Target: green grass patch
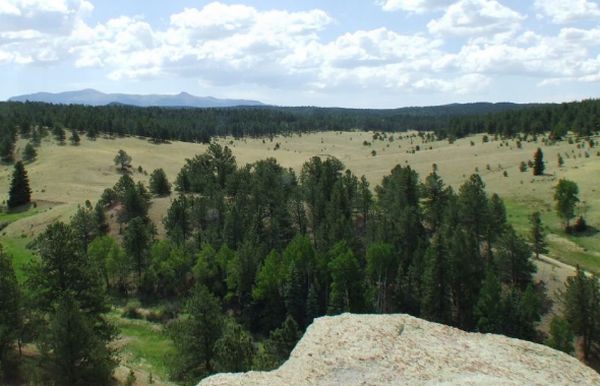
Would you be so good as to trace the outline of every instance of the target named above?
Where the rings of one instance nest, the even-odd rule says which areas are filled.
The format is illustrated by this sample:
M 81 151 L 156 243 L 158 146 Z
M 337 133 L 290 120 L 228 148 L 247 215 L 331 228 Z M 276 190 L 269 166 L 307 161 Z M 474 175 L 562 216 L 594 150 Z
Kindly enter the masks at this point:
M 0 244 L 2 244 L 5 252 L 12 256 L 13 265 L 17 277 L 20 282 L 24 281 L 25 270 L 24 269 L 27 264 L 33 259 L 34 255 L 31 250 L 27 249 L 27 245 L 31 240 L 27 238 L 0 238 Z
M 24 210 L 19 210 L 7 212 L 3 211 L 0 211 L 0 224 L 4 224 L 7 225 L 18 220 L 35 215 L 43 211 L 43 209 L 37 207 L 33 207 L 33 205 L 31 205 Z
M 529 217 L 535 210 L 540 211 L 542 220 L 548 237 L 549 252 L 549 256 L 573 266 L 578 265 L 589 271 L 600 273 L 600 254 L 595 251 L 600 251 L 600 233 L 592 235 L 570 235 L 565 232 L 561 221 L 551 204 L 543 202 L 539 200 L 523 198 L 510 198 L 504 200 L 507 211 L 507 216 L 509 221 L 520 234 L 527 236 L 530 228 Z
M 173 356 L 175 349 L 172 341 L 167 337 L 160 324 L 152 323 L 142 320 L 134 320 L 121 317 L 119 311 L 112 311 L 109 318 L 116 324 L 125 343 L 121 351 L 121 355 L 125 363 L 132 367 L 139 368 L 158 376 L 164 380 L 168 379 L 169 367 L 169 359 Z

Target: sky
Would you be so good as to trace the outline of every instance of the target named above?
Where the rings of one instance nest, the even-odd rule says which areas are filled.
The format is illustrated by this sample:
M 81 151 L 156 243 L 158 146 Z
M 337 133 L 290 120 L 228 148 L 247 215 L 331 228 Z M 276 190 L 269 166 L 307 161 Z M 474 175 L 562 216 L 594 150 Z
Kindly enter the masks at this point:
M 244 1 L 152 0 L 0 0 L 0 101 L 16 95 L 42 91 L 55 92 L 92 88 L 105 92 L 175 94 L 183 91 L 202 96 L 254 99 L 270 104 L 383 108 L 479 101 L 558 102 L 600 97 L 600 0 L 287 0 Z

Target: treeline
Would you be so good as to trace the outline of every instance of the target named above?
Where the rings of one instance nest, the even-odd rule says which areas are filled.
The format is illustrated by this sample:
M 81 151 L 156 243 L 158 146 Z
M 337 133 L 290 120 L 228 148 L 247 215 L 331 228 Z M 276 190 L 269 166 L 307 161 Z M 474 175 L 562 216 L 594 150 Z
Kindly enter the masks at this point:
M 230 135 L 237 137 L 252 136 L 263 136 L 320 131 L 370 130 L 375 131 L 405 131 L 409 130 L 432 131 L 440 138 L 457 138 L 473 133 L 485 132 L 507 136 L 512 136 L 518 133 L 535 133 L 550 132 L 556 137 L 560 137 L 570 130 L 584 137 L 600 129 L 600 100 L 588 100 L 580 102 L 542 105 L 485 104 L 452 105 L 433 107 L 380 110 L 303 107 L 254 107 L 232 108 L 143 108 L 121 105 L 112 105 L 97 107 L 77 105 L 54 105 L 41 103 L 0 102 L 0 156 L 4 161 L 9 160 L 17 132 L 26 137 L 35 132 L 35 128 L 47 128 L 52 131 L 67 128 L 94 138 L 99 135 L 131 135 L 148 137 L 158 141 L 177 140 L 191 142 L 209 142 L 212 137 Z

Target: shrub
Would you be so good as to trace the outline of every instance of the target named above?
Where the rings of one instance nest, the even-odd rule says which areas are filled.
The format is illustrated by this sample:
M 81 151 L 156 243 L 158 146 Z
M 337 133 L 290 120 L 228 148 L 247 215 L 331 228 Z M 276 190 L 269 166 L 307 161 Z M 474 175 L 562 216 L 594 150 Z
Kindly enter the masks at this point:
M 582 216 L 579 216 L 575 222 L 575 223 L 572 228 L 573 231 L 577 233 L 583 232 L 587 230 L 587 224 L 585 220 Z
M 526 172 L 528 168 L 527 164 L 523 161 L 522 161 L 519 166 L 520 173 L 521 172 Z
M 123 310 L 122 317 L 124 317 L 130 319 L 142 319 L 142 315 L 139 310 L 135 306 L 129 305 L 127 306 L 126 306 L 124 312 Z

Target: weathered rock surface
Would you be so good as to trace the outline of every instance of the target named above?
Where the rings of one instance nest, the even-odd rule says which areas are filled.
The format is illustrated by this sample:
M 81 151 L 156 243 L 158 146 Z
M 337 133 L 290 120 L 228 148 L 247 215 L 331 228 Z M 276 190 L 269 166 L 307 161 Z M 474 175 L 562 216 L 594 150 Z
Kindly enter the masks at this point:
M 270 372 L 251 372 L 239 374 L 218 374 L 205 379 L 199 384 L 204 386 L 243 385 L 464 385 L 600 385 L 600 375 L 571 356 L 541 345 L 497 335 L 469 333 L 447 326 L 429 322 L 403 314 L 389 315 L 360 315 L 345 314 L 333 317 L 323 317 L 315 320 L 291 354 L 290 359 L 278 369 Z

